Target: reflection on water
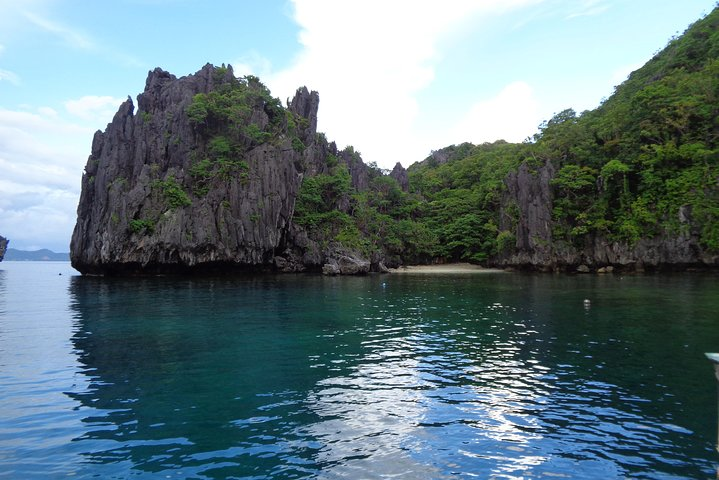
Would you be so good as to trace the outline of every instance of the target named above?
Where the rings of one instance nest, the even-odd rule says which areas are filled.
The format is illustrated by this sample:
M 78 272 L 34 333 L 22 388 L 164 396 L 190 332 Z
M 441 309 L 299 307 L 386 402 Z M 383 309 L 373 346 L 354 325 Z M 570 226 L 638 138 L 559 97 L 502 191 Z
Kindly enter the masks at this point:
M 708 420 L 716 407 L 714 378 L 702 352 L 719 344 L 716 324 L 719 299 L 715 277 L 560 277 L 505 274 L 476 276 L 327 278 L 303 275 L 208 279 L 98 279 L 73 277 L 69 283 L 73 385 L 63 390 L 73 412 L 62 433 L 73 440 L 46 446 L 61 473 L 77 476 L 200 478 L 450 478 L 476 476 L 480 478 L 705 478 L 713 475 L 715 423 Z M 0 442 L 16 435 L 0 421 Z M 17 467 L 14 473 L 28 473 L 29 467 Z
M 87 419 L 89 423 L 112 426 L 90 430 L 83 439 L 104 440 L 107 448 L 92 453 L 93 460 L 102 462 L 130 460 L 129 467 L 155 472 L 181 466 L 185 474 L 223 477 L 247 475 L 284 468 L 279 461 L 291 461 L 299 465 L 307 463 L 312 451 L 292 429 L 306 420 L 301 408 L 299 395 L 315 382 L 306 360 L 314 348 L 314 338 L 306 335 L 306 327 L 293 319 L 283 291 L 272 287 L 272 282 L 254 279 L 244 281 L 212 280 L 173 282 L 162 279 L 142 279 L 133 281 L 77 279 L 72 285 L 72 295 L 83 327 L 73 339 L 87 374 L 93 378 L 92 388 L 74 397 L 85 405 L 101 410 L 103 415 Z

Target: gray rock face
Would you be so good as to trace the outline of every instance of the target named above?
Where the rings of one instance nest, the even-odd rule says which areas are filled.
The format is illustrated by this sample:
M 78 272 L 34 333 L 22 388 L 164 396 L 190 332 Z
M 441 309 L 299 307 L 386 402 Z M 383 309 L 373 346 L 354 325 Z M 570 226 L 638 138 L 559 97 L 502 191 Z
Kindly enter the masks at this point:
M 398 161 L 393 168 L 389 175 L 390 177 L 395 179 L 403 191 L 408 192 L 409 190 L 409 178 L 407 170 L 401 165 Z
M 328 263 L 323 265 L 322 269 L 322 273 L 323 275 L 332 276 L 339 275 L 340 273 L 340 269 L 338 264 L 336 263 Z
M 9 240 L 1 236 L 0 237 L 0 261 L 2 261 L 7 250 L 7 246 L 9 242 Z
M 501 216 L 500 229 L 515 232 L 516 239 L 515 248 L 495 257 L 492 263 L 497 266 L 528 268 L 544 271 L 592 271 L 604 268 L 603 272 L 612 272 L 615 267 L 624 270 L 667 269 L 693 267 L 719 267 L 719 256 L 709 254 L 703 250 L 696 235 L 688 234 L 671 235 L 666 234 L 651 238 L 640 239 L 635 245 L 611 241 L 597 235 L 589 235 L 582 246 L 578 247 L 552 238 L 552 220 L 553 198 L 551 182 L 556 170 L 550 161 L 543 166 L 533 171 L 526 163 L 521 165 L 517 171 L 508 175 L 504 182 L 507 188 L 501 202 Z M 686 209 L 680 209 L 680 213 L 689 221 Z
M 376 172 L 363 162 L 359 154 L 349 147 L 338 153 L 339 160 L 347 165 L 351 179 L 351 184 L 356 190 L 361 191 L 368 190 L 371 179 L 379 173 Z
M 212 168 L 209 160 L 203 165 L 202 157 L 208 155 L 208 140 L 188 118 L 187 110 L 196 95 L 210 93 L 235 80 L 231 67 L 222 69 L 207 65 L 195 74 L 179 79 L 159 68 L 149 73 L 144 92 L 138 96 L 138 113 L 130 97 L 123 103 L 105 132 L 96 132 L 83 178 L 77 223 L 71 241 L 71 262 L 81 273 L 98 274 L 127 273 L 170 273 L 194 270 L 244 269 L 271 266 L 278 251 L 283 251 L 303 170 L 303 154 L 293 147 L 287 127 L 280 124 L 280 134 L 266 142 L 246 141 L 240 161 L 228 162 L 223 156 Z M 299 134 L 310 143 L 314 138 L 319 96 L 302 88 L 291 104 L 306 126 Z M 249 97 L 249 121 L 263 131 L 271 121 L 276 122 L 266 100 L 253 93 Z
M 310 92 L 306 87 L 302 87 L 297 90 L 294 98 L 289 102 L 288 109 L 300 117 L 306 119 L 306 122 L 299 126 L 299 137 L 305 145 L 314 143 L 317 125 L 317 115 L 319 103 L 319 94 L 315 91 Z
M 370 262 L 354 252 L 342 248 L 338 246 L 332 246 L 327 261 L 322 267 L 322 273 L 326 275 L 351 275 L 366 274 L 370 272 L 371 268 Z
M 502 230 L 515 230 L 516 241 L 515 248 L 510 257 L 505 259 L 502 263 L 508 265 L 528 265 L 537 266 L 554 264 L 554 254 L 551 241 L 552 198 L 550 182 L 555 173 L 553 165 L 549 162 L 536 172 L 531 171 L 526 163 L 522 164 L 517 171 L 509 174 L 505 180 L 507 189 L 502 200 L 501 225 Z M 513 212 L 518 217 L 513 220 Z M 511 224 L 516 221 L 516 226 Z
M 341 251 L 309 236 L 303 228 L 292 223 L 296 199 L 303 177 L 327 173 L 330 155 L 347 164 L 355 189 L 366 188 L 376 171 L 363 163 L 359 155 L 349 148 L 339 152 L 335 144 L 316 132 L 319 95 L 302 86 L 284 109 L 256 77 L 235 78 L 231 66 L 218 68 L 208 64 L 195 74 L 180 78 L 160 69 L 149 72 L 144 91 L 137 97 L 137 112 L 131 97 L 124 102 L 104 132 L 96 132 L 83 177 L 78 219 L 71 239 L 71 262 L 83 274 L 147 274 L 265 270 L 287 272 L 320 271 L 325 264 L 337 265 L 338 274 L 365 274 L 374 264 L 357 252 Z

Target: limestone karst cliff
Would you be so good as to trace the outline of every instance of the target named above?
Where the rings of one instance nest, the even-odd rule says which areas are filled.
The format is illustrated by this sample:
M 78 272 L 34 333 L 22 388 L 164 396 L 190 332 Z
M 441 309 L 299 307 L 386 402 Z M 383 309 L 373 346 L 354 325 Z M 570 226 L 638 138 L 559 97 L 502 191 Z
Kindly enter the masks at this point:
M 556 233 L 556 216 L 553 211 L 556 193 L 552 183 L 558 173 L 551 161 L 538 168 L 532 169 L 525 163 L 505 178 L 505 189 L 502 197 L 499 230 L 516 232 L 513 245 L 490 260 L 493 265 L 516 267 L 547 271 L 572 271 L 583 268 L 592 271 L 609 267 L 633 271 L 649 269 L 676 269 L 718 266 L 719 256 L 702 245 L 696 227 L 691 227 L 686 211 L 681 218 L 688 228 L 679 232 L 667 232 L 649 237 L 641 238 L 634 242 L 623 241 L 600 234 L 586 235 L 571 243 Z M 508 214 L 507 209 L 515 209 L 513 214 Z
M 316 131 L 319 95 L 301 87 L 285 109 L 255 77 L 236 78 L 231 67 L 207 65 L 195 74 L 180 78 L 158 68 L 148 74 L 144 92 L 137 97 L 137 108 L 131 98 L 124 102 L 104 132 L 96 132 L 83 177 L 76 225 L 71 240 L 71 262 L 76 269 L 86 274 L 177 273 L 181 272 L 262 269 L 297 271 L 331 265 L 348 264 L 343 273 L 368 272 L 371 263 L 354 252 L 326 244 L 319 246 L 303 228 L 291 224 L 296 200 L 303 176 L 324 173 L 329 156 L 347 164 L 355 184 L 367 181 L 366 167 L 356 155 L 340 151 Z
M 596 109 L 578 114 L 567 108 L 540 125 L 539 132 L 522 143 L 459 144 L 440 149 L 405 170 L 399 162 L 390 172 L 366 163 L 352 146 L 340 150 L 317 130 L 319 95 L 302 87 L 284 107 L 255 76 L 236 78 L 231 68 L 207 65 L 194 75 L 178 78 L 158 68 L 150 73 L 136 105 L 128 98 L 105 131 L 96 133 L 83 178 L 77 224 L 71 242 L 72 264 L 83 273 L 103 274 L 267 270 L 293 272 L 310 270 L 332 274 L 357 274 L 401 264 L 467 261 L 481 264 L 552 271 L 588 271 L 703 268 L 719 268 L 719 97 L 710 86 L 719 84 L 719 9 L 715 9 L 634 73 Z M 392 132 L 380 132 L 390 142 Z

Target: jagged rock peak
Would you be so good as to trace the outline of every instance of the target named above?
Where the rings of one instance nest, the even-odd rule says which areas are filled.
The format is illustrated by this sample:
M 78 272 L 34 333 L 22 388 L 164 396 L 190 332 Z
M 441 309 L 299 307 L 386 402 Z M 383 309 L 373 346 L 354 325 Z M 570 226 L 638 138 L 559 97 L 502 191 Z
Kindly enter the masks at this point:
M 305 144 L 312 140 L 317 130 L 317 116 L 319 104 L 319 95 L 317 91 L 310 91 L 304 86 L 297 89 L 294 98 L 288 103 L 288 109 L 292 112 L 308 120 L 308 124 L 303 128 L 300 135 Z
M 137 109 L 129 96 L 104 132 L 96 132 L 83 177 L 78 217 L 71 243 L 71 262 L 82 274 L 150 274 L 263 270 L 290 272 L 321 269 L 324 264 L 337 264 L 340 274 L 360 274 L 379 269 L 380 259 L 369 259 L 362 253 L 329 248 L 323 238 L 315 239 L 301 226 L 293 223 L 295 205 L 303 178 L 327 173 L 330 165 L 345 162 L 356 186 L 365 186 L 379 170 L 365 165 L 351 147 L 339 153 L 335 144 L 316 132 L 319 94 L 302 86 L 285 108 L 255 76 L 235 77 L 231 66 L 215 67 L 208 64 L 194 74 L 178 78 L 159 68 L 149 71 L 144 90 L 137 98 Z M 338 200 L 338 208 L 350 200 L 346 195 Z
M 402 190 L 406 192 L 409 191 L 409 178 L 407 170 L 401 165 L 398 161 L 393 168 L 389 175 L 392 178 L 396 180 Z
M 316 122 L 319 102 L 319 95 L 317 91 L 309 91 L 306 86 L 304 86 L 297 89 L 294 97 L 289 103 L 289 110 L 308 119 L 314 119 Z
M 208 64 L 194 74 L 179 78 L 159 68 L 149 72 L 144 90 L 137 98 L 137 112 L 130 98 L 122 104 L 105 131 L 96 133 L 83 178 L 77 223 L 71 240 L 71 261 L 83 273 L 159 273 L 209 269 L 254 268 L 269 265 L 276 251 L 284 249 L 299 185 L 306 146 L 296 140 L 301 133 L 291 129 L 290 120 L 280 103 L 256 77 L 235 78 L 231 66 L 215 67 Z M 316 118 L 317 94 L 308 94 L 310 108 L 302 111 Z M 298 125 L 307 123 L 306 134 L 313 129 L 311 118 L 307 122 L 294 120 Z
M 161 87 L 169 81 L 176 80 L 176 77 L 172 74 L 158 67 L 155 68 L 155 69 L 148 72 L 148 76 L 146 80 L 145 87 L 145 91 L 148 92 L 154 91 Z

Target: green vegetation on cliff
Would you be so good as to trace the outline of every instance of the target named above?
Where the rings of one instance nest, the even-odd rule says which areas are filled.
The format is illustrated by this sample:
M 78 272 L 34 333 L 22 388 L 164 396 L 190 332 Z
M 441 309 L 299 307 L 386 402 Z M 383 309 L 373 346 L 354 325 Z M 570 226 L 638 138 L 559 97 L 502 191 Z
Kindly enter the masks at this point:
M 452 261 L 490 262 L 514 250 L 521 207 L 517 198 L 507 195 L 506 179 L 524 163 L 534 173 L 551 164 L 549 208 L 551 241 L 557 247 L 580 249 L 598 238 L 632 247 L 641 239 L 664 237 L 694 236 L 705 251 L 719 253 L 719 9 L 699 21 L 616 88 L 616 92 L 597 109 L 579 114 L 568 108 L 542 124 L 539 133 L 524 143 L 512 144 L 501 141 L 482 145 L 462 144 L 441 149 L 409 168 L 409 192 L 403 192 L 394 180 L 375 171 L 366 190 L 353 190 L 345 164 L 334 166 L 328 173 L 304 180 L 297 203 L 295 222 L 326 239 L 332 239 L 368 254 L 379 250 L 403 262 Z M 535 244 L 548 240 L 533 237 Z
M 521 167 L 538 176 L 540 171 L 551 172 L 544 201 L 548 218 L 529 220 L 548 223 L 546 236 L 533 235 L 530 248 L 581 251 L 596 241 L 620 244 L 630 249 L 642 239 L 694 237 L 705 252 L 719 252 L 719 9 L 692 25 L 683 36 L 671 40 L 667 47 L 631 76 L 597 109 L 579 114 L 568 108 L 542 124 L 534 137 L 519 145 L 501 141 L 482 145 L 462 144 L 441 149 L 409 168 L 409 191 L 403 191 L 395 180 L 370 166 L 367 184 L 357 189 L 348 170 L 357 158 L 340 162 L 330 157 L 322 173 L 304 179 L 297 199 L 294 221 L 322 243 L 336 242 L 369 256 L 377 254 L 398 262 L 465 261 L 490 263 L 516 250 L 520 219 L 537 199 L 518 198 L 517 192 L 508 192 L 507 179 Z
M 567 158 L 561 166 L 578 165 L 591 168 L 596 187 L 587 193 L 593 200 L 594 206 L 585 209 L 587 230 L 605 232 L 614 237 L 630 241 L 664 232 L 677 233 L 700 224 L 700 240 L 705 249 L 719 251 L 719 190 L 716 183 L 719 178 L 719 9 L 709 15 L 696 23 L 682 36 L 671 41 L 667 48 L 630 76 L 601 107 L 578 118 L 563 122 L 549 131 L 549 142 L 540 137 L 541 142 L 556 150 L 557 138 L 572 138 Z
M 371 165 L 367 167 L 369 186 L 365 189 L 353 188 L 347 164 L 337 162 L 336 158 L 330 157 L 330 166 L 326 173 L 307 178 L 303 181 L 296 203 L 294 222 L 306 228 L 311 236 L 324 243 L 335 242 L 370 257 L 374 255 L 388 256 L 390 260 L 405 262 L 425 262 L 431 260 L 436 239 L 425 225 L 415 220 L 420 203 L 416 196 L 403 192 L 395 179 L 383 174 L 381 170 Z M 350 146 L 350 155 L 356 155 Z
M 409 170 L 411 190 L 422 199 L 419 218 L 437 240 L 430 253 L 432 257 L 448 260 L 458 260 L 482 262 L 508 246 L 514 232 L 500 230 L 500 206 L 505 176 L 527 158 L 529 151 L 526 145 L 497 142 L 476 146 L 467 143 L 446 148 L 435 153 L 422 163 L 413 165 Z
M 196 196 L 205 196 L 213 186 L 237 177 L 244 182 L 248 181 L 248 164 L 244 158 L 247 151 L 266 142 L 278 142 L 286 135 L 290 135 L 293 148 L 302 143 L 296 135 L 297 125 L 305 120 L 282 107 L 280 100 L 272 96 L 269 90 L 256 76 L 248 75 L 237 79 L 225 66 L 214 68 L 213 76 L 218 87 L 208 93 L 200 93 L 195 95 L 186 110 L 187 117 L 195 129 L 205 141 L 201 143 L 202 147 L 193 152 L 193 162 L 189 173 L 193 180 L 192 191 Z M 260 111 L 265 115 L 257 115 Z
M 433 254 L 448 260 L 466 259 L 481 261 L 494 255 L 510 245 L 514 231 L 510 229 L 499 231 L 498 224 L 511 224 L 512 205 L 500 205 L 506 174 L 523 162 L 536 169 L 551 161 L 556 171 L 553 179 L 552 232 L 554 240 L 577 246 L 583 245 L 589 238 L 600 237 L 633 245 L 641 238 L 697 234 L 701 246 L 709 252 L 719 251 L 719 9 L 689 27 L 683 36 L 671 40 L 666 48 L 633 74 L 598 109 L 577 115 L 571 108 L 561 112 L 540 126 L 540 132 L 530 141 L 520 144 L 495 143 L 476 146 L 465 144 L 444 149 L 410 168 L 411 187 L 424 201 L 419 219 L 439 240 Z M 509 216 L 505 222 L 500 222 L 500 214 Z

